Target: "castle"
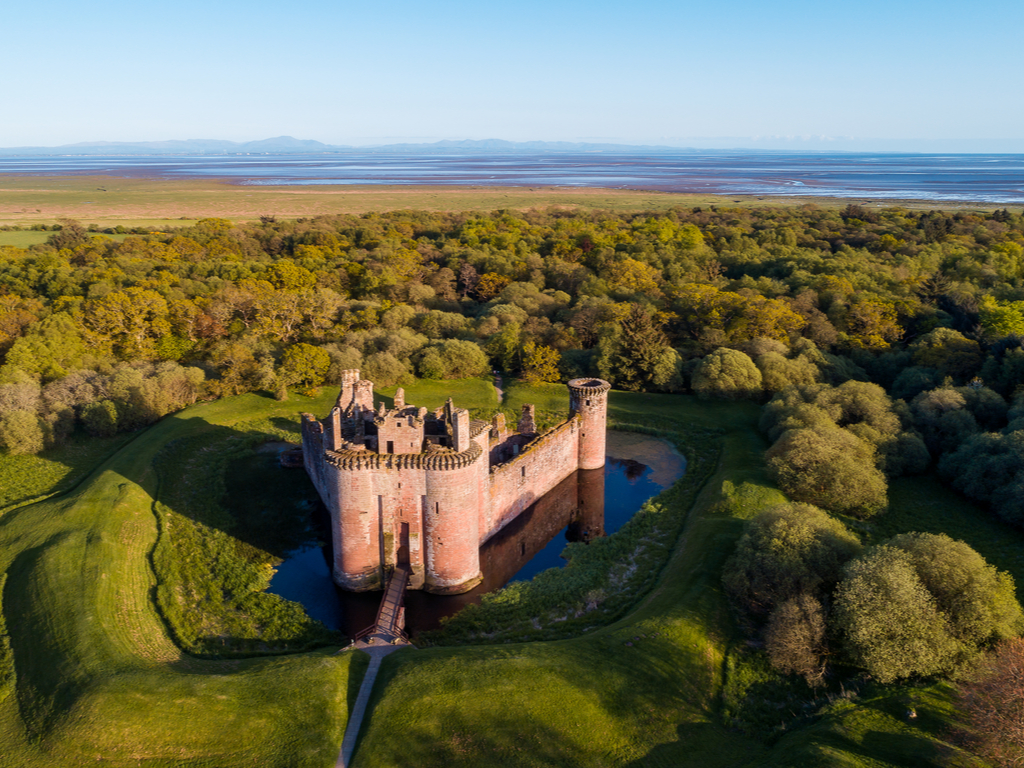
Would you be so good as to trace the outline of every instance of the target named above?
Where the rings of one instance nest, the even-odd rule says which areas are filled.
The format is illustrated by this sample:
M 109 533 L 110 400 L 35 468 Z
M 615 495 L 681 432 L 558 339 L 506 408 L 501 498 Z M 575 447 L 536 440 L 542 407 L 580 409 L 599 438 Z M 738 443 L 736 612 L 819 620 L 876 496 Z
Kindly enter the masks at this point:
M 445 595 L 468 591 L 481 581 L 480 546 L 576 470 L 598 469 L 604 466 L 608 383 L 599 379 L 576 379 L 569 382 L 570 412 L 567 420 L 541 435 L 536 432 L 533 405 L 524 406 L 517 433 L 509 431 L 500 412 L 489 422 L 471 419 L 468 411 L 448 403 L 433 412 L 406 404 L 402 388 L 395 393 L 393 408 L 374 407 L 372 382 L 360 379 L 359 370 L 343 371 L 340 396 L 327 418 L 320 422 L 312 414 L 302 414 L 303 464 L 331 515 L 334 557 L 333 578 L 340 587 L 355 591 L 382 588 L 389 568 L 397 564 L 410 570 L 409 587 Z

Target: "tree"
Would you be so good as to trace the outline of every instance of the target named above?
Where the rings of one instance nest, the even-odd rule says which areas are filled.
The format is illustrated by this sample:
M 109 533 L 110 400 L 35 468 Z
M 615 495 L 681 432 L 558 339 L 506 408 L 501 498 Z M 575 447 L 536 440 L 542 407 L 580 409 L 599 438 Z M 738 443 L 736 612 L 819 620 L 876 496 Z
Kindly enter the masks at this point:
M 966 718 L 967 727 L 964 734 L 973 751 L 997 766 L 1024 766 L 1024 639 L 1014 638 L 1002 642 L 983 663 L 973 677 L 960 684 L 958 703 Z
M 692 385 L 693 390 L 701 397 L 717 397 L 731 399 L 754 399 L 760 396 L 762 391 L 762 378 L 761 373 L 750 357 L 740 351 L 727 348 L 720 348 L 705 357 L 694 371 Z
M 979 314 L 982 327 L 989 338 L 994 339 L 999 339 L 1011 336 L 1024 336 L 1024 301 L 1000 301 L 991 296 L 984 296 L 981 302 Z
M 44 436 L 43 425 L 36 414 L 25 410 L 16 410 L 0 415 L 0 445 L 10 454 L 35 454 L 44 449 Z
M 88 242 L 89 236 L 87 230 L 76 220 L 64 218 L 60 219 L 61 227 L 58 232 L 50 236 L 47 240 L 47 244 L 59 250 L 71 250 Z
M 915 533 L 901 535 L 868 550 L 848 563 L 836 594 L 833 615 L 834 626 L 850 658 L 882 682 L 915 676 L 947 674 L 968 664 L 989 644 L 1016 635 L 1024 626 L 1024 616 L 1016 599 L 1012 577 L 991 567 L 969 546 L 943 535 Z
M 810 686 L 822 685 L 825 669 L 824 658 L 827 652 L 826 639 L 826 620 L 824 608 L 820 600 L 808 594 L 801 594 L 782 603 L 771 614 L 765 634 L 766 650 L 773 667 L 782 672 L 801 675 Z
M 548 346 L 538 345 L 532 341 L 527 341 L 523 348 L 523 365 L 521 377 L 523 381 L 532 384 L 546 382 L 557 382 L 559 378 L 559 369 L 560 355 L 558 351 Z
M 732 600 L 746 612 L 756 617 L 767 615 L 782 603 L 803 594 L 826 597 L 841 577 L 843 565 L 861 551 L 859 540 L 840 522 L 816 507 L 801 503 L 791 503 L 772 507 L 761 512 L 748 523 L 734 553 L 723 567 L 723 583 Z
M 480 346 L 470 341 L 450 339 L 432 345 L 424 349 L 419 359 L 417 366 L 421 376 L 431 379 L 461 379 L 485 374 L 489 368 L 487 357 Z
M 330 355 L 324 349 L 303 343 L 291 345 L 286 351 L 282 361 L 281 371 L 288 382 L 299 385 L 308 393 L 312 394 L 322 385 L 331 365 Z
M 949 328 L 938 328 L 917 339 L 910 347 L 916 365 L 938 370 L 942 376 L 951 376 L 963 381 L 976 373 L 984 358 L 978 343 Z
M 834 427 L 817 427 L 787 430 L 766 453 L 769 470 L 781 489 L 791 498 L 838 512 L 866 517 L 881 511 L 887 504 L 887 485 L 884 475 L 876 466 L 875 450 L 871 445 L 845 430 Z
M 939 612 L 934 599 L 919 580 L 908 553 L 894 547 L 880 546 L 872 548 L 848 565 L 846 575 L 838 588 L 833 613 L 834 626 L 841 635 L 843 646 L 852 662 L 867 669 L 872 676 L 885 683 L 912 676 L 941 674 L 951 672 L 962 647 L 948 634 L 944 615 Z

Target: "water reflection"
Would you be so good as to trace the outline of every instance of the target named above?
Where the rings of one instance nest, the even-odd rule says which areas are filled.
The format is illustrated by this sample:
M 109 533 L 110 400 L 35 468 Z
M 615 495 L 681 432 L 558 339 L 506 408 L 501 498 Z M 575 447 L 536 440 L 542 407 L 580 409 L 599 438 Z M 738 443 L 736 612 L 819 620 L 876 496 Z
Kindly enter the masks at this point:
M 481 546 L 480 559 L 484 580 L 475 589 L 461 595 L 441 596 L 413 590 L 406 594 L 406 628 L 410 634 L 438 627 L 442 617 L 452 615 L 468 604 L 478 602 L 483 594 L 497 589 L 514 580 L 528 580 L 541 571 L 565 564 L 560 556 L 568 542 L 584 541 L 615 532 L 651 497 L 683 475 L 685 460 L 666 442 L 633 434 L 608 432 L 608 451 L 619 455 L 609 457 L 604 469 L 576 471 Z M 352 593 L 335 588 L 330 575 L 331 547 L 312 544 L 293 553 L 278 569 L 268 591 L 301 603 L 311 617 L 351 635 L 373 624 L 380 601 L 380 592 Z M 331 542 L 328 513 L 321 503 L 313 516 L 321 540 Z

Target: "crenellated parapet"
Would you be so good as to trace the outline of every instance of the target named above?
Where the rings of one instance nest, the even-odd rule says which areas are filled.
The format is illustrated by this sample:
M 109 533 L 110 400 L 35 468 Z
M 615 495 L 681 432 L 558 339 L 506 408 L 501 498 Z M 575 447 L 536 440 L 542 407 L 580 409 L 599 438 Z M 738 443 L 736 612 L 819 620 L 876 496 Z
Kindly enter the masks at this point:
M 382 470 L 401 469 L 424 470 L 449 470 L 460 469 L 473 463 L 482 456 L 482 448 L 473 442 L 465 452 L 459 452 L 445 449 L 416 454 L 381 454 L 377 452 L 362 450 L 338 451 L 325 451 L 324 458 L 331 465 L 343 470 Z

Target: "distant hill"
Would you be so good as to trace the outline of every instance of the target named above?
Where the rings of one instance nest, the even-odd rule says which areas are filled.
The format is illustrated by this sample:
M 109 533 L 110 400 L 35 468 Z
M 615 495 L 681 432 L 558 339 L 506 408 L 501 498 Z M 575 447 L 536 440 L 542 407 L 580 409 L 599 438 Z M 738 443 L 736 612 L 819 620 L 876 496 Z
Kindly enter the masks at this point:
M 86 142 L 50 147 L 28 147 L 0 148 L 0 154 L 9 156 L 60 155 L 181 155 L 265 153 L 279 154 L 326 153 L 391 153 L 434 153 L 439 151 L 461 153 L 502 153 L 665 152 L 696 151 L 663 146 L 634 146 L 628 145 L 538 141 L 514 142 L 496 139 L 480 140 L 445 140 L 432 143 L 414 144 L 398 144 L 356 147 L 341 145 L 330 145 L 314 140 L 301 140 L 287 135 L 258 141 L 238 142 L 219 140 L 175 140 L 151 142 Z

